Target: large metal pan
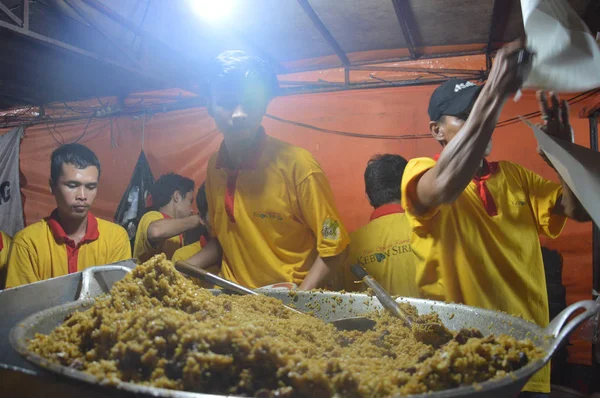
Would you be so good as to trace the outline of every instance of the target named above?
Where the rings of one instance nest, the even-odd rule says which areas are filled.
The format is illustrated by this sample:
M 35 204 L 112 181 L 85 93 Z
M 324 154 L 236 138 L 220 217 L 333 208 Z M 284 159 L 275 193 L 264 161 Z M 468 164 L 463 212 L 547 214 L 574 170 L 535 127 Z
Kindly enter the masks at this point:
M 402 298 L 397 301 L 407 302 L 415 306 L 421 315 L 435 311 L 450 330 L 458 330 L 465 327 L 478 328 L 484 335 L 493 334 L 506 334 L 519 339 L 529 338 L 546 353 L 543 359 L 529 364 L 508 377 L 498 380 L 485 382 L 475 387 L 464 387 L 416 396 L 432 398 L 453 397 L 492 397 L 503 398 L 516 396 L 530 377 L 548 361 L 556 350 L 581 323 L 600 311 L 600 304 L 593 301 L 581 301 L 570 306 L 560 314 L 544 330 L 534 324 L 506 314 L 467 306 L 420 299 Z M 84 299 L 39 312 L 27 318 L 12 329 L 10 339 L 12 346 L 29 361 L 47 370 L 77 381 L 93 384 L 102 384 L 100 380 L 86 373 L 52 363 L 28 350 L 27 343 L 36 333 L 48 334 L 55 328 L 71 313 L 85 310 L 93 305 L 95 299 Z M 266 289 L 263 293 L 279 299 L 287 304 L 292 303 L 300 310 L 312 310 L 316 316 L 326 321 L 330 321 L 354 316 L 382 309 L 378 300 L 363 294 L 355 294 L 331 292 L 298 292 L 291 297 L 286 291 Z M 216 395 L 183 392 L 142 386 L 131 383 L 122 382 L 110 387 L 115 393 L 162 397 L 213 397 Z M 569 321 L 569 318 L 577 312 L 581 313 Z

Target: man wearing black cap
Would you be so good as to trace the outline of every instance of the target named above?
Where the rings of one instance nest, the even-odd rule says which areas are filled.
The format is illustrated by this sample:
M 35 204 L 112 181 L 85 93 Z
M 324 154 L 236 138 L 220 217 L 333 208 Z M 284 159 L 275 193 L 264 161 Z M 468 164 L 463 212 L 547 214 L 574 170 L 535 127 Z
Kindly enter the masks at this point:
M 451 301 L 505 312 L 523 317 L 542 326 L 548 325 L 548 302 L 543 264 L 538 233 L 554 238 L 559 235 L 568 217 L 580 220 L 586 220 L 588 216 L 567 186 L 549 181 L 512 162 L 489 162 L 485 159 L 491 149 L 491 138 L 505 100 L 519 88 L 524 78 L 518 59 L 520 46 L 513 42 L 499 52 L 486 84 L 481 87 L 464 80 L 452 79 L 435 90 L 429 103 L 430 131 L 443 148 L 436 160 L 428 158 L 411 159 L 402 178 L 402 203 L 413 229 L 411 247 L 418 258 L 417 283 L 421 294 L 429 298 Z M 547 133 L 562 138 L 571 134 L 566 103 L 559 104 L 556 96 L 552 95 L 553 107 L 546 106 L 544 95 L 539 96 L 547 122 L 545 128 Z M 550 368 L 543 368 L 526 386 L 524 396 L 550 393 Z

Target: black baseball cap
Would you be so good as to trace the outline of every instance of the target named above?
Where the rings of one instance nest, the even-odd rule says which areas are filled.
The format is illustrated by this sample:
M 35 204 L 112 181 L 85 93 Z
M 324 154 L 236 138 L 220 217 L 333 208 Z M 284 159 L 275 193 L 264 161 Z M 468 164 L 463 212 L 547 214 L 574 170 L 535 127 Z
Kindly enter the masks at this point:
M 428 113 L 431 121 L 438 121 L 444 115 L 457 116 L 470 111 L 483 86 L 479 86 L 474 83 L 464 79 L 452 78 L 438 87 L 431 96 L 428 109 Z

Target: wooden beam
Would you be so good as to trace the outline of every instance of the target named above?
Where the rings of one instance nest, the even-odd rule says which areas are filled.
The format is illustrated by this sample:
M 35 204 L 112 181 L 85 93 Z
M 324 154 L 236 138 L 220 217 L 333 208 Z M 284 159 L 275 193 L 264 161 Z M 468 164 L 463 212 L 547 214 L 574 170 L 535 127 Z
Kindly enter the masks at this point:
M 23 25 L 22 25 L 24 29 L 29 30 L 29 0 L 23 0 Z
M 497 24 L 498 15 L 499 15 L 502 1 L 494 0 L 491 14 L 490 19 L 490 28 L 488 34 L 488 39 L 485 51 L 486 55 L 486 68 L 488 72 L 491 68 L 491 63 L 492 65 L 491 59 L 492 47 L 495 31 Z
M 351 83 L 348 85 L 334 85 L 327 87 L 311 87 L 308 89 L 302 87 L 284 88 L 282 90 L 281 96 L 296 95 L 315 93 L 335 92 L 339 91 L 356 90 L 382 88 L 403 87 L 412 86 L 433 85 L 437 85 L 447 81 L 449 78 L 435 78 L 433 79 L 417 79 L 413 80 L 391 81 L 372 83 Z
M 334 51 L 344 66 L 349 66 L 350 62 L 345 53 L 326 27 L 313 9 L 308 2 L 308 0 L 297 0 L 299 4 L 303 9 L 305 13 L 309 18 L 325 40 Z
M 11 24 L 0 20 L 0 30 L 5 30 L 10 31 L 28 39 L 53 48 L 57 48 L 83 57 L 88 58 L 124 71 L 129 72 L 150 80 L 157 80 L 154 76 L 149 75 L 145 72 L 128 66 L 112 60 L 104 58 L 97 54 L 63 42 L 34 32 Z
M 404 39 L 407 45 L 411 58 L 412 59 L 417 59 L 418 55 L 416 51 L 416 47 L 415 42 L 410 25 L 406 17 L 410 10 L 410 5 L 407 0 L 392 0 L 393 6 L 399 23 L 403 34 Z
M 3 4 L 1 0 L 0 1 L 0 10 L 5 14 L 18 25 L 21 26 L 23 25 L 23 21 L 12 12 L 7 6 Z
M 398 72 L 409 73 L 418 73 L 441 74 L 447 74 L 470 75 L 480 76 L 483 72 L 481 70 L 467 69 L 458 69 L 436 68 L 403 67 L 397 67 L 393 66 L 389 67 L 381 66 L 352 66 L 348 68 L 352 70 L 371 71 Z

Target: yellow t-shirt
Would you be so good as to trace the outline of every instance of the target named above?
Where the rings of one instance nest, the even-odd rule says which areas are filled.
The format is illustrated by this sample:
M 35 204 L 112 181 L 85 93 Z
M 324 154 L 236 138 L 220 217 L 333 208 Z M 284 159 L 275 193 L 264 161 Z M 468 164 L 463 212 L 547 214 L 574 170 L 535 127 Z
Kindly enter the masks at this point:
M 200 242 L 196 242 L 185 246 L 175 251 L 171 261 L 174 263 L 178 261 L 185 261 L 187 260 L 202 250 L 202 246 Z M 197 285 L 206 288 L 214 288 L 213 285 L 196 278 L 191 277 L 191 280 Z M 207 268 L 206 271 L 216 275 L 219 273 L 220 265 L 216 265 Z
M 157 211 L 149 211 L 142 217 L 138 225 L 134 245 L 133 256 L 141 263 L 145 262 L 155 255 L 163 253 L 167 256 L 167 259 L 171 259 L 176 250 L 182 247 L 182 235 L 175 236 L 165 240 L 159 245 L 155 247 L 148 238 L 147 232 L 149 227 L 152 222 L 169 217 Z
M 510 162 L 499 162 L 497 169 L 485 182 L 497 209 L 497 215 L 490 216 L 484 207 L 475 183 L 471 182 L 457 200 L 452 205 L 443 205 L 422 216 L 415 216 L 412 200 L 416 195 L 415 191 L 417 178 L 435 165 L 435 160 L 427 158 L 418 158 L 410 161 L 405 170 L 402 181 L 402 201 L 413 230 L 411 245 L 419 260 L 417 268 L 417 283 L 424 297 L 462 303 L 473 306 L 500 311 L 519 316 L 545 327 L 549 321 L 548 302 L 539 233 L 554 238 L 559 235 L 566 222 L 566 217 L 551 213 L 561 194 L 561 187 L 520 166 Z M 544 367 L 526 386 L 525 391 L 550 392 L 550 367 Z
M 89 211 L 86 234 L 79 244 L 75 245 L 73 241 L 68 238 L 56 218 L 57 212 L 53 211 L 52 215 L 19 231 L 13 239 L 8 265 L 6 287 L 14 287 L 76 272 L 92 266 L 103 265 L 131 258 L 131 249 L 127 232 L 119 225 L 94 217 Z
M 376 209 L 372 215 L 369 223 L 350 234 L 350 248 L 347 262 L 342 271 L 344 278 L 344 289 L 350 291 L 366 290 L 365 285 L 358 280 L 350 270 L 350 266 L 357 263 L 363 267 L 378 283 L 392 295 L 408 297 L 419 297 L 415 276 L 417 259 L 410 247 L 411 228 L 407 218 L 399 204 L 387 204 Z
M 213 236 L 217 237 L 223 250 L 222 276 L 250 288 L 255 288 L 281 282 L 301 283 L 318 255 L 325 258 L 341 254 L 348 244 L 349 237 L 341 222 L 327 178 L 320 166 L 308 151 L 267 136 L 263 134 L 259 136 L 254 149 L 240 169 L 227 169 L 229 162 L 225 145 L 209 161 L 206 184 L 209 213 Z
M 8 262 L 8 258 L 12 239 L 9 235 L 4 232 L 0 231 L 0 290 L 4 284 L 6 269 Z

